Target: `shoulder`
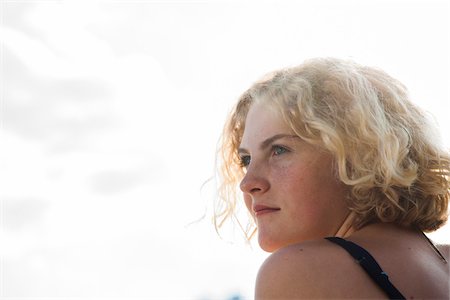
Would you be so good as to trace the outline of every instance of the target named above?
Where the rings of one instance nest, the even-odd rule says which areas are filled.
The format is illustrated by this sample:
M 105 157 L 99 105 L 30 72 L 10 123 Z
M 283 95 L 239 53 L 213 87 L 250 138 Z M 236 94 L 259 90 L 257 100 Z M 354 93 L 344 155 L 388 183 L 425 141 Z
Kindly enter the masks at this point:
M 286 247 L 279 250 L 270 255 L 264 262 L 259 270 L 256 282 L 255 299 L 289 298 L 302 297 L 311 298 L 315 288 L 314 280 L 321 273 L 322 265 L 316 261 L 322 256 L 326 257 L 325 253 L 330 245 L 326 245 L 326 241 L 315 242 L 307 242 Z
M 336 245 L 326 240 L 318 240 L 289 246 L 279 250 L 268 257 L 259 270 L 256 282 L 255 291 L 255 299 L 328 298 L 361 296 L 361 292 L 358 286 L 367 288 L 367 284 L 371 284 L 366 277 L 361 276 L 363 271 L 345 251 Z
M 322 240 L 305 242 L 280 249 L 269 256 L 262 265 L 257 275 L 255 290 L 255 299 L 306 299 L 321 298 L 378 297 L 382 298 L 385 296 L 365 274 L 363 270 L 349 254 L 342 248 L 324 239 Z

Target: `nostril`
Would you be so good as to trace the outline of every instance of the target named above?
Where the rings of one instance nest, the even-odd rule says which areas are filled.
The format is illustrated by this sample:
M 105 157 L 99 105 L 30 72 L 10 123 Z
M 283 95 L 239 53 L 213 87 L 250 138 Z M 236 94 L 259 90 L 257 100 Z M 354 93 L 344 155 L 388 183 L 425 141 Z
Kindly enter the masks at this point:
M 261 191 L 261 188 L 255 187 L 256 188 L 252 188 L 250 191 L 250 193 L 253 193 Z

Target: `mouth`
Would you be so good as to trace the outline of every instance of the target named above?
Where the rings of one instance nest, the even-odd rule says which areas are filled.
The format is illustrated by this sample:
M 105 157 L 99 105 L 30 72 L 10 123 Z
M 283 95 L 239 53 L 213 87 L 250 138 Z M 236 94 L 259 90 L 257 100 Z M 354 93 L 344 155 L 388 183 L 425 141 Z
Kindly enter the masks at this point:
M 255 205 L 254 207 L 253 205 L 253 210 L 254 214 L 256 217 L 261 215 L 271 213 L 276 212 L 280 210 L 280 208 L 270 207 L 263 205 Z

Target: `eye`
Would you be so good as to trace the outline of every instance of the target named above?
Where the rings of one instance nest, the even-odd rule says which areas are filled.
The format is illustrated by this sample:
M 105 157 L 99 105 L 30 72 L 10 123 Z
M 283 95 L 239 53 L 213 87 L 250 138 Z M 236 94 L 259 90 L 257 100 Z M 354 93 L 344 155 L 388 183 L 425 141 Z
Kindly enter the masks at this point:
M 247 167 L 250 163 L 251 159 L 250 155 L 240 155 L 240 163 L 241 167 Z
M 288 149 L 282 146 L 278 145 L 273 145 L 272 148 L 272 154 L 276 156 L 280 155 L 284 153 L 288 152 Z

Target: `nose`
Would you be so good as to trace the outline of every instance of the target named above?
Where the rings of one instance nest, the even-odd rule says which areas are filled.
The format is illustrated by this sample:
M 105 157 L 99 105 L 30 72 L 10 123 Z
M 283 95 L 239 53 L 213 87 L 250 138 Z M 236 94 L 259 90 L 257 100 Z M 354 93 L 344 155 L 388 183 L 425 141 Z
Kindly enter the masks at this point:
M 249 166 L 246 173 L 244 177 L 240 183 L 240 188 L 242 192 L 250 194 L 264 193 L 268 190 L 270 186 L 269 182 L 267 178 L 261 170 L 256 168 L 253 166 Z

